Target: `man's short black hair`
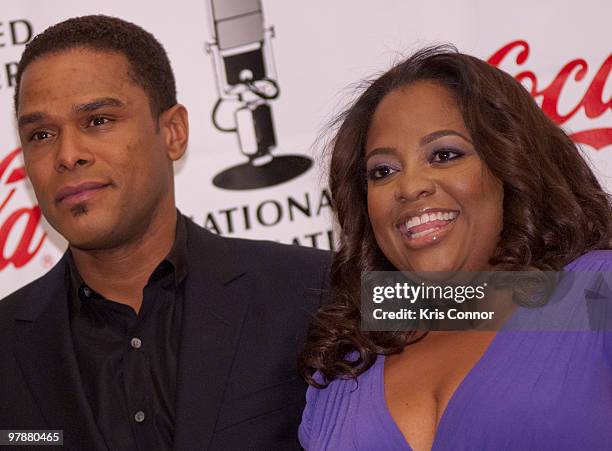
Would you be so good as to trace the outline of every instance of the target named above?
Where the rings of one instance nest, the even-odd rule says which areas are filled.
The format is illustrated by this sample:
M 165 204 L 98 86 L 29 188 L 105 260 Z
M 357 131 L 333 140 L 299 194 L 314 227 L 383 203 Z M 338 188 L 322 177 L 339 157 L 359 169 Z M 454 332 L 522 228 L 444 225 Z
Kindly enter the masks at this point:
M 26 46 L 18 66 L 14 102 L 16 114 L 19 106 L 18 99 L 22 75 L 27 67 L 39 57 L 68 50 L 80 48 L 119 53 L 126 57 L 130 66 L 130 76 L 148 95 L 152 114 L 156 119 L 163 112 L 177 103 L 174 75 L 167 55 L 163 47 L 152 34 L 134 24 L 118 18 L 101 15 L 89 15 L 66 20 L 50 27 L 36 37 Z

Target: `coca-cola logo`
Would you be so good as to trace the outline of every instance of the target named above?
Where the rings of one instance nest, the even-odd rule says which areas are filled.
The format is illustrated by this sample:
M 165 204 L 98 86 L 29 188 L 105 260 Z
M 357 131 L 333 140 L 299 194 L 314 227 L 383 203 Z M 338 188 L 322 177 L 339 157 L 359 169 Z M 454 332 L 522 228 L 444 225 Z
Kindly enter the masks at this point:
M 18 148 L 10 152 L 0 162 L 0 210 L 0 271 L 10 264 L 17 268 L 24 266 L 39 252 L 46 238 L 46 233 L 42 234 L 37 243 L 33 242 L 36 231 L 40 224 L 41 214 L 38 206 L 15 208 L 6 218 L 3 213 L 10 212 L 12 205 L 12 200 L 19 186 L 23 186 L 23 181 L 26 177 L 24 168 L 18 162 L 17 157 L 22 150 Z M 7 246 L 9 237 L 15 233 L 20 237 L 14 250 L 7 256 Z M 23 228 L 20 232 L 13 230 L 19 225 Z M 8 187 L 8 192 L 4 195 L 4 187 Z
M 540 87 L 535 72 L 526 69 L 513 76 L 528 89 L 533 97 L 541 101 L 541 108 L 556 124 L 562 125 L 573 117 L 583 108 L 587 118 L 594 119 L 603 115 L 608 109 L 612 109 L 612 97 L 606 101 L 603 100 L 603 91 L 612 69 L 612 55 L 610 55 L 596 72 L 580 101 L 568 113 L 560 113 L 559 108 L 560 100 L 569 84 L 583 80 L 589 72 L 589 64 L 583 59 L 574 59 L 564 65 L 549 85 L 545 87 Z M 570 137 L 574 142 L 587 145 L 599 150 L 608 145 L 612 144 L 612 128 L 603 127 L 584 130 L 571 134 Z M 489 58 L 488 62 L 497 67 L 512 53 L 518 50 L 515 61 L 518 66 L 526 65 L 530 50 L 529 44 L 523 40 L 516 40 L 502 47 Z

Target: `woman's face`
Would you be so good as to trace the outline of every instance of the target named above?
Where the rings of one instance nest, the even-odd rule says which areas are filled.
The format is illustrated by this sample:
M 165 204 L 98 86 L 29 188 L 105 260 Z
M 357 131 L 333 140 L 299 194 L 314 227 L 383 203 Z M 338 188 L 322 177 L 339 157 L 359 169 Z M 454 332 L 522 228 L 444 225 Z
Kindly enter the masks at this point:
M 503 190 L 501 182 L 492 175 L 474 148 L 453 94 L 444 86 L 428 81 L 419 81 L 393 91 L 385 96 L 375 111 L 368 133 L 365 154 L 368 183 L 368 213 L 378 245 L 390 262 L 399 270 L 422 271 L 477 271 L 489 269 L 488 261 L 495 249 L 503 224 L 502 206 Z

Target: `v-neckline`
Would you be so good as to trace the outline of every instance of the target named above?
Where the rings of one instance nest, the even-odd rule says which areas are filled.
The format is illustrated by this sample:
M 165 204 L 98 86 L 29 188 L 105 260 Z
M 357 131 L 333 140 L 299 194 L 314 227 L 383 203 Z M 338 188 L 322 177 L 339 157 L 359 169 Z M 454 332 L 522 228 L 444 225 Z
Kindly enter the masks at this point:
M 440 418 L 435 432 L 431 450 L 435 450 L 440 439 L 444 432 L 444 427 L 447 422 L 447 418 L 454 407 L 456 400 L 467 388 L 467 384 L 469 380 L 474 378 L 476 373 L 491 359 L 492 351 L 501 332 L 502 331 L 498 331 L 493 338 L 483 353 L 477 361 L 465 375 L 451 396 Z M 408 451 L 413 451 L 412 447 L 399 428 L 391 414 L 386 401 L 384 372 L 385 366 L 385 355 L 379 355 L 380 361 L 378 371 L 380 371 L 379 384 L 378 391 L 382 409 L 388 420 L 393 426 L 398 435 L 398 440 L 401 438 L 406 445 Z

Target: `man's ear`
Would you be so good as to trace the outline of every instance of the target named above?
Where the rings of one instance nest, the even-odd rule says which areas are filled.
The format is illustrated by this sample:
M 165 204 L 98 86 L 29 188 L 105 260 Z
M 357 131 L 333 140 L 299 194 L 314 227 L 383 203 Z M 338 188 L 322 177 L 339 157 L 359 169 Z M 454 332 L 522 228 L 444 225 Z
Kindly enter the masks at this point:
M 187 110 L 182 104 L 177 104 L 160 114 L 159 122 L 160 131 L 163 135 L 167 150 L 168 156 L 172 161 L 177 161 L 182 157 L 187 147 L 189 131 L 188 116 Z

